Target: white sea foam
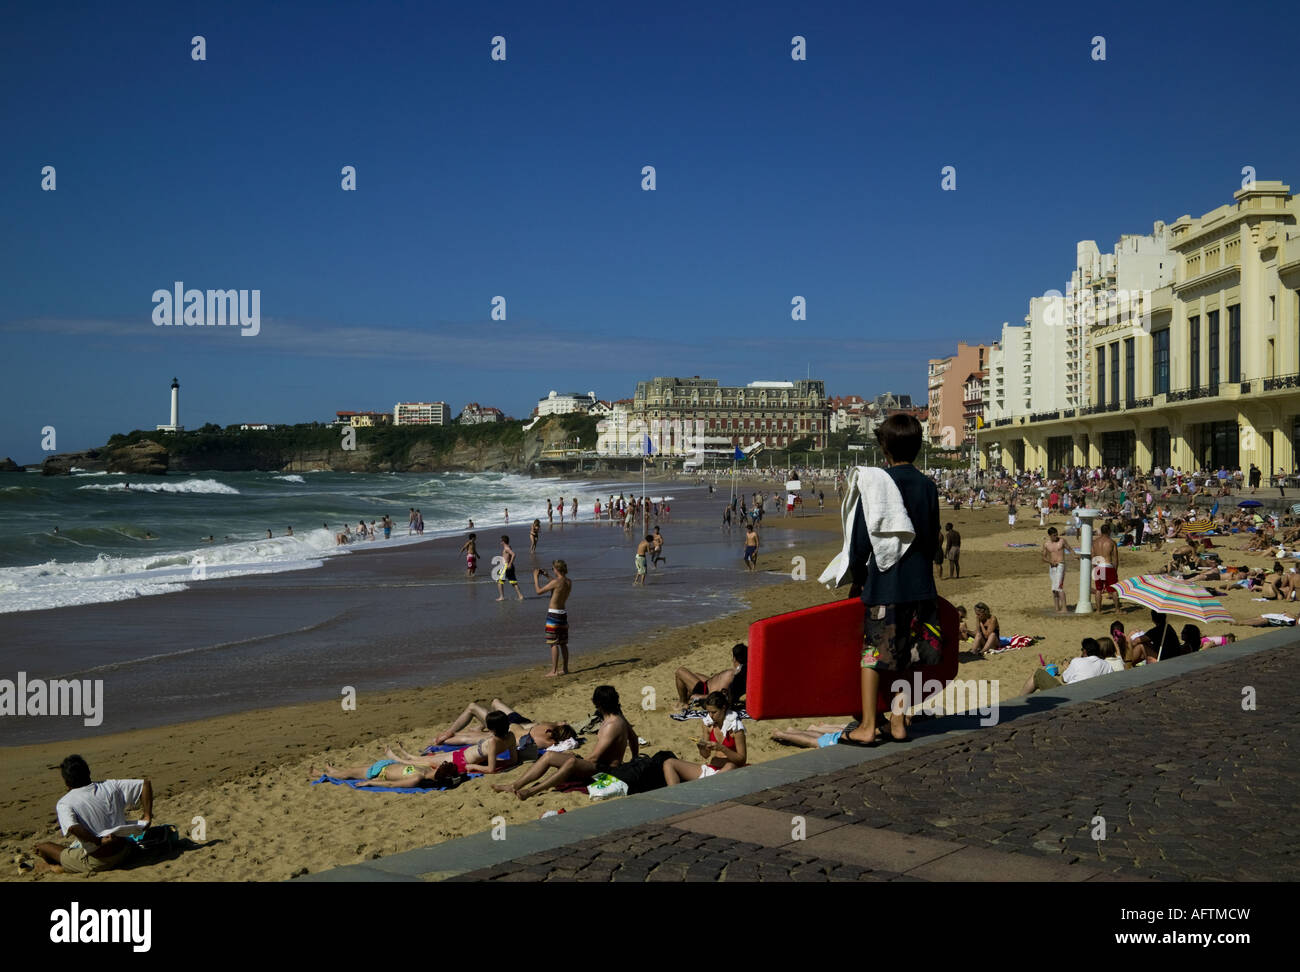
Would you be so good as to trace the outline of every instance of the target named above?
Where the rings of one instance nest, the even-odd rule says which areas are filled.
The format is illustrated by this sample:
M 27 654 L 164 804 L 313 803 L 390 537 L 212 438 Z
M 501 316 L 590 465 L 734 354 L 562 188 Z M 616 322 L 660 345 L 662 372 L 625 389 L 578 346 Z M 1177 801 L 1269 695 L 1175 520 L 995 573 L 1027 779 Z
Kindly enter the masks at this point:
M 93 560 L 69 563 L 53 561 L 31 566 L 0 569 L 0 614 L 123 600 L 141 596 L 179 591 L 196 582 L 319 567 L 325 557 L 347 552 L 350 548 L 336 546 L 333 533 L 319 528 L 291 537 L 241 541 L 203 546 L 192 550 L 141 556 L 112 556 L 102 553 Z
M 305 480 L 302 476 L 294 474 L 288 475 L 278 475 L 271 478 L 293 483 L 304 484 Z
M 182 480 L 174 482 L 130 482 L 107 484 L 90 484 L 78 487 L 79 490 L 128 491 L 136 492 L 240 495 L 238 490 L 230 486 L 211 479 L 200 479 L 196 480 Z

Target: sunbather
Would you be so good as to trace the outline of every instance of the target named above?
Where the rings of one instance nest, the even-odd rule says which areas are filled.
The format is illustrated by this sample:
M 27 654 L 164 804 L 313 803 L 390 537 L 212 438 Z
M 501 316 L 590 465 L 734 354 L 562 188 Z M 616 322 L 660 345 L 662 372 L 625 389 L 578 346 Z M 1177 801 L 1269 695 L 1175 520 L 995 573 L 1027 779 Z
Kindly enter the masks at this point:
M 714 775 L 718 773 L 743 767 L 748 759 L 744 725 L 725 692 L 712 692 L 705 699 L 706 716 L 703 720 L 703 732 L 701 740 L 697 745 L 703 763 L 696 763 L 674 758 L 666 760 L 663 765 L 664 778 L 669 786 Z M 722 739 L 716 738 L 720 727 Z
M 527 799 L 561 783 L 590 781 L 594 776 L 620 766 L 630 749 L 633 759 L 639 754 L 638 738 L 633 728 L 622 712 L 617 691 L 610 685 L 596 687 L 591 701 L 602 720 L 595 745 L 586 759 L 572 752 L 546 752 L 525 774 L 512 784 L 494 785 L 494 789 L 503 792 L 513 792 L 521 799 Z M 541 780 L 551 769 L 556 771 L 546 779 Z
M 1292 616 L 1285 613 L 1270 613 L 1246 620 L 1236 621 L 1235 624 L 1246 626 L 1259 627 L 1282 626 L 1294 626 L 1300 619 L 1300 615 Z
M 823 748 L 837 744 L 841 735 L 848 725 L 849 724 L 813 724 L 802 730 L 795 728 L 775 731 L 772 737 L 774 741 L 806 748 Z
M 724 691 L 739 704 L 746 692 L 746 679 L 745 666 L 747 655 L 747 646 L 741 642 L 733 645 L 733 667 L 727 669 L 706 678 L 684 667 L 677 668 L 675 675 L 676 686 L 679 702 L 684 704 L 693 699 L 701 699 L 714 692 Z
M 982 655 L 986 652 L 1001 649 L 999 622 L 991 612 L 987 604 L 980 602 L 975 604 L 975 611 L 977 626 L 972 652 L 978 655 Z
M 493 736 L 470 746 L 449 752 L 419 755 L 388 749 L 384 758 L 372 764 L 347 768 L 325 767 L 325 774 L 336 779 L 373 780 L 373 785 L 403 787 L 421 786 L 427 781 L 439 781 L 459 775 L 490 774 L 513 767 L 518 761 L 518 745 L 509 728 L 510 724 L 502 712 L 489 712 L 485 720 Z
M 498 698 L 492 700 L 490 710 L 472 702 L 453 723 L 450 728 L 438 734 L 433 741 L 434 746 L 447 744 L 462 745 L 472 745 L 490 737 L 492 733 L 487 729 L 486 718 L 494 711 L 505 715 L 510 725 L 519 727 L 523 734 L 519 741 L 521 749 L 527 751 L 533 748 L 544 750 L 567 739 L 576 738 L 577 734 L 570 724 L 559 722 L 531 721 Z M 469 725 L 476 719 L 485 727 L 480 729 Z

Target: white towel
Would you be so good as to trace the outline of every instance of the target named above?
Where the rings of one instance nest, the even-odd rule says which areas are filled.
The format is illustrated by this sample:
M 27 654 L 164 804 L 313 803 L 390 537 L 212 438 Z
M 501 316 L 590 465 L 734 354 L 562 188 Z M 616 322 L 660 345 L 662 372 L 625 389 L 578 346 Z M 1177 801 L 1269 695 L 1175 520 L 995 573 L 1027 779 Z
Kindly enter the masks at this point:
M 872 559 L 879 570 L 888 571 L 902 558 L 915 538 L 915 531 L 896 484 L 885 470 L 875 467 L 857 466 L 850 472 L 846 494 L 841 510 L 843 547 L 819 577 L 819 582 L 829 587 L 840 587 L 850 574 L 849 552 L 858 505 L 862 503 L 864 518 L 872 546 Z
M 551 752 L 565 752 L 577 748 L 578 744 L 578 740 L 571 737 L 549 747 L 544 751 Z

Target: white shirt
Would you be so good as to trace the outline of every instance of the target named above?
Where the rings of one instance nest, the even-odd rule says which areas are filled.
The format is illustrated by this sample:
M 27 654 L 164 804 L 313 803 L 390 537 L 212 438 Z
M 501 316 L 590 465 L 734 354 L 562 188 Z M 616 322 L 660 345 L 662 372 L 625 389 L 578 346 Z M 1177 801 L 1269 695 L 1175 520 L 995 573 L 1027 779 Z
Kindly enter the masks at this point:
M 1070 684 L 1097 676 L 1110 673 L 1112 669 L 1106 659 L 1090 656 L 1085 656 L 1073 659 L 1061 677 L 1064 683 Z
M 142 797 L 143 780 L 110 780 L 91 783 L 86 786 L 68 791 L 57 803 L 56 812 L 61 831 L 66 836 L 73 825 L 78 824 L 97 836 L 105 836 L 114 829 L 127 823 L 124 812 L 127 806 L 138 805 Z
M 1105 660 L 1109 665 L 1112 672 L 1124 671 L 1124 662 L 1120 657 L 1116 656 Z
M 729 710 L 725 715 L 722 727 L 722 736 L 724 738 L 737 732 L 744 732 L 745 730 L 743 722 L 734 710 Z M 715 725 L 711 717 L 706 714 L 703 718 L 702 722 L 705 727 L 711 727 Z

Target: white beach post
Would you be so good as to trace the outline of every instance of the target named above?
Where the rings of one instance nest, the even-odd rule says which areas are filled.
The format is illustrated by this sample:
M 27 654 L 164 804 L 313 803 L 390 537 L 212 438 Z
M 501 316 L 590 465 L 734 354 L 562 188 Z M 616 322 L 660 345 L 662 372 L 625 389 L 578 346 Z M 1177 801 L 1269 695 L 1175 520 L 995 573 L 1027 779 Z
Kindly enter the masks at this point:
M 1080 568 L 1079 597 L 1074 614 L 1088 614 L 1093 613 L 1091 602 L 1092 546 L 1092 524 L 1094 519 L 1102 514 L 1101 510 L 1093 508 L 1081 508 L 1074 511 L 1080 520 Z

